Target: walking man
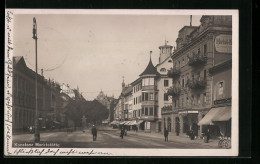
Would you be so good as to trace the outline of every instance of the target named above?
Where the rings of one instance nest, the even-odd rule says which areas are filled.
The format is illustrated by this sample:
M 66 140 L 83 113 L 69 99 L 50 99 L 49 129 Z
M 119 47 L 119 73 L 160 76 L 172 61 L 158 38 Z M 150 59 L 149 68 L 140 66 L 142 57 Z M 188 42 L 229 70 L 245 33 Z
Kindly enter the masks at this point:
M 94 124 L 92 128 L 93 141 L 96 141 L 97 135 L 97 130 Z
M 165 127 L 164 132 L 165 142 L 168 142 L 168 131 Z
M 120 136 L 122 140 L 125 132 L 125 131 L 123 127 L 122 127 L 120 135 Z

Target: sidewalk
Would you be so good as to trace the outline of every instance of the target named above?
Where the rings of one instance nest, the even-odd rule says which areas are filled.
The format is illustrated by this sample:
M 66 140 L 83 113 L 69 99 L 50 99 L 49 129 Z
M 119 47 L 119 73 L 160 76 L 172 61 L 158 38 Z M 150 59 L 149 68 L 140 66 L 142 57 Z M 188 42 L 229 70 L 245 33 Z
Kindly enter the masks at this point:
M 221 149 L 218 146 L 218 139 L 212 139 L 207 143 L 205 143 L 203 139 L 198 138 L 193 140 L 189 140 L 191 139 L 185 135 L 179 136 L 174 135 L 176 134 L 169 134 L 168 139 L 168 141 L 173 141 L 185 144 L 199 144 L 204 146 L 207 147 L 214 149 Z M 128 135 L 135 135 L 151 137 L 155 138 L 159 138 L 163 140 L 164 140 L 164 135 L 161 133 L 157 133 L 153 132 L 149 133 L 145 133 L 144 131 L 140 131 L 136 132 L 132 131 L 127 131 Z

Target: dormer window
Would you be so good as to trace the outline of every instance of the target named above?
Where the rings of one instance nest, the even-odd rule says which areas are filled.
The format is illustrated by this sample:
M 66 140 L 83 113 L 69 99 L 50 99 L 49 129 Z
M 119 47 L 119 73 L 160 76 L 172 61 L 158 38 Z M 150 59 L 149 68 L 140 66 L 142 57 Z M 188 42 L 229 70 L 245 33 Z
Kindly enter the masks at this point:
M 161 68 L 160 71 L 161 72 L 166 72 L 166 69 L 165 68 Z

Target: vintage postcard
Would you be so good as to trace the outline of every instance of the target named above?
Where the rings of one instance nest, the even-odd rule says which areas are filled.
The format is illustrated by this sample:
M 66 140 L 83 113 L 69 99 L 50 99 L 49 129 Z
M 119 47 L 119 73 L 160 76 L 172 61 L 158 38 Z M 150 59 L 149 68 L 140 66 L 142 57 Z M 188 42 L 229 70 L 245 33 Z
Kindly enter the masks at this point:
M 166 156 L 170 157 L 179 156 L 238 156 L 239 141 L 238 134 L 239 107 L 238 102 L 238 61 L 239 57 L 238 50 L 238 10 L 63 10 L 5 9 L 5 103 L 4 144 L 5 156 Z

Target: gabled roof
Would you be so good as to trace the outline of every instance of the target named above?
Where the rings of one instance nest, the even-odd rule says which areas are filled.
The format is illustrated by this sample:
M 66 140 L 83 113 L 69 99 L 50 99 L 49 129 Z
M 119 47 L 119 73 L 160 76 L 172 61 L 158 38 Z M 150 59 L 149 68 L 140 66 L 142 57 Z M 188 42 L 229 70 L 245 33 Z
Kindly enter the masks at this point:
M 131 93 L 133 89 L 133 88 L 134 87 L 130 86 L 126 88 L 125 88 L 123 92 L 122 93 L 123 95 L 127 95 Z
M 160 75 L 157 70 L 154 66 L 151 60 L 151 56 L 150 55 L 150 59 L 149 63 L 146 68 L 143 72 L 144 73 L 142 73 L 138 76 L 149 75 Z
M 14 56 L 13 59 L 13 64 L 15 67 L 18 63 L 22 63 L 25 67 L 27 67 L 25 62 L 23 56 Z

